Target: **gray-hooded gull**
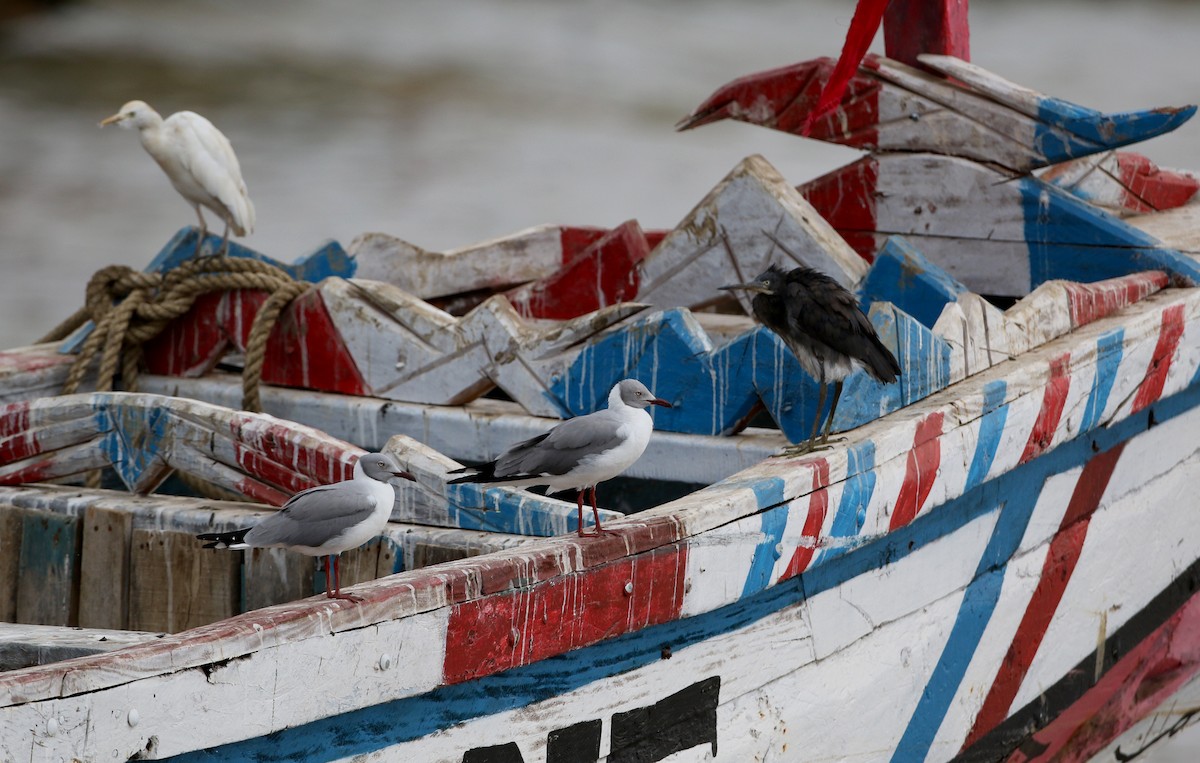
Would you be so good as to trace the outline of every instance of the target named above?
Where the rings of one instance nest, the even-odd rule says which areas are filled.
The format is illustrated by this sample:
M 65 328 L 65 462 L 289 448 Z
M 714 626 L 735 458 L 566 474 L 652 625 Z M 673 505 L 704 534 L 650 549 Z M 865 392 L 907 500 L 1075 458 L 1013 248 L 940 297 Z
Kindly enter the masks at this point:
M 305 490 L 296 494 L 279 510 L 252 528 L 197 535 L 199 539 L 207 542 L 203 547 L 216 549 L 285 548 L 305 555 L 328 557 L 327 571 L 331 569 L 332 590 L 327 576 L 326 593 L 327 597 L 358 601 L 359 597 L 341 592 L 338 576 L 338 560 L 341 553 L 362 545 L 381 533 L 389 518 L 395 501 L 395 490 L 387 481 L 394 477 L 415 478 L 400 467 L 392 455 L 371 452 L 360 457 L 355 465 L 352 479 Z
M 447 484 L 476 483 L 511 486 L 547 485 L 552 491 L 577 489 L 578 534 L 583 537 L 583 505 L 585 492 L 590 488 L 596 535 L 603 533 L 597 508 L 596 485 L 620 474 L 637 461 L 647 447 L 653 427 L 653 421 L 646 409 L 651 405 L 672 407 L 668 402 L 655 397 L 645 385 L 635 379 L 626 379 L 614 386 L 609 395 L 606 409 L 563 421 L 544 434 L 513 445 L 494 461 L 475 467 L 467 467 L 449 472 L 455 474 L 473 470 L 477 473 L 450 480 Z

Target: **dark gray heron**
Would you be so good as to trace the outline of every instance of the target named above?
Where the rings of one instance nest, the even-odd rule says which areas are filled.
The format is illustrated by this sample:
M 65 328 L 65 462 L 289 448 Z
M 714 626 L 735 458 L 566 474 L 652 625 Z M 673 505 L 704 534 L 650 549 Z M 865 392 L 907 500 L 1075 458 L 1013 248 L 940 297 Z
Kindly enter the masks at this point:
M 413 480 L 413 475 L 403 470 L 391 454 L 371 453 L 360 457 L 355 465 L 352 479 L 329 485 L 318 486 L 297 493 L 276 512 L 252 528 L 197 535 L 198 539 L 208 542 L 203 547 L 216 549 L 285 548 L 308 556 L 328 556 L 326 588 L 326 597 L 359 601 L 360 597 L 341 592 L 338 571 L 340 553 L 362 545 L 382 532 L 395 504 L 395 490 L 388 482 L 393 476 Z
M 858 366 L 880 382 L 892 383 L 902 371 L 894 356 L 881 342 L 873 326 L 858 304 L 856 297 L 832 278 L 812 268 L 800 266 L 786 272 L 773 264 L 752 281 L 720 287 L 724 290 L 738 290 L 752 293 L 751 307 L 755 318 L 782 339 L 803 367 L 819 383 L 819 396 L 816 415 L 808 443 L 787 449 L 789 453 L 808 453 L 816 447 L 828 382 L 834 382 L 834 393 L 821 444 L 826 444 L 845 378 Z
M 619 475 L 637 461 L 647 447 L 654 423 L 646 409 L 652 404 L 670 408 L 671 404 L 654 396 L 639 380 L 626 379 L 614 386 L 610 392 L 606 409 L 563 421 L 544 434 L 515 444 L 494 461 L 475 467 L 466 467 L 449 472 L 454 474 L 471 471 L 477 472 L 451 480 L 446 484 L 477 483 L 511 486 L 547 485 L 552 491 L 577 490 L 578 535 L 583 537 L 583 505 L 585 492 L 590 488 L 596 535 L 603 534 L 597 507 L 596 485 Z

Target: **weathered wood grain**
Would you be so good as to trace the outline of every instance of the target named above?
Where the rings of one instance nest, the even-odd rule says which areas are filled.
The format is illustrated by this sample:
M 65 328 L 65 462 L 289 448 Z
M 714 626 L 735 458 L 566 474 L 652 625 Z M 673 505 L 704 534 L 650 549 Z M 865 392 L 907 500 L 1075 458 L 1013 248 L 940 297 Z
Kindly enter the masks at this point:
M 0 623 L 0 671 L 12 670 L 37 665 L 42 665 L 76 657 L 112 651 L 131 645 L 158 638 L 161 634 L 130 631 L 121 629 L 102 629 L 55 626 Z
M 640 264 L 637 301 L 662 308 L 700 306 L 713 302 L 720 296 L 719 287 L 748 280 L 764 270 L 768 264 L 804 264 L 823 271 L 848 288 L 853 288 L 865 274 L 866 266 L 818 212 L 760 155 L 748 156 L 708 193 Z M 742 302 L 743 309 L 749 314 L 749 302 Z M 676 276 L 686 270 L 686 279 Z
M 917 65 L 919 55 L 933 53 L 956 57 L 964 61 L 970 58 L 968 11 L 968 3 L 960 0 L 891 0 L 885 12 L 883 22 L 885 47 L 888 57 L 913 66 Z
M 1036 177 L 1012 175 L 966 159 L 928 154 L 904 154 L 870 156 L 803 185 L 800 189 L 837 230 L 852 233 L 860 253 L 871 252 L 893 234 L 906 237 L 923 255 L 978 294 L 1021 297 L 1049 279 L 1090 282 L 1147 270 L 1162 270 L 1170 274 L 1174 284 L 1190 284 L 1200 278 L 1200 268 L 1192 258 L 1098 208 Z
M 914 62 L 868 55 L 850 81 L 838 109 L 808 125 L 808 119 L 833 71 L 834 61 L 823 58 L 744 76 L 719 88 L 680 124 L 685 129 L 729 118 L 799 135 L 808 127 L 808 137 L 880 152 L 927 152 L 976 160 L 1021 173 L 1144 140 L 1177 128 L 1193 115 L 1196 107 L 1150 109 L 1138 112 L 1106 114 L 1024 88 L 965 61 L 924 51 Z
M 12 505 L 0 505 L 0 622 L 15 622 L 17 613 L 17 586 L 18 582 L 21 540 L 23 529 L 23 512 Z
M 543 225 L 492 240 L 445 252 L 432 252 L 394 237 L 379 233 L 369 233 L 357 236 L 348 247 L 358 264 L 357 277 L 390 283 L 424 299 L 480 289 L 501 287 L 533 281 L 551 275 L 563 262 L 563 227 Z
M 248 611 L 305 598 L 314 593 L 314 558 L 283 549 L 267 548 L 257 548 L 244 551 L 242 575 L 242 584 L 244 592 L 244 610 Z
M 78 616 L 80 581 L 80 545 L 82 540 L 78 518 L 58 515 L 47 512 L 24 512 L 22 518 L 22 530 L 17 578 L 17 596 L 16 619 L 21 623 L 65 626 L 78 624 Z
M 597 642 L 576 666 L 594 701 L 619 703 L 614 713 L 634 710 L 622 702 L 627 693 L 594 691 L 594 681 L 608 678 L 587 672 L 611 660 L 641 707 L 685 688 L 634 672 L 652 664 L 676 677 L 693 675 L 688 649 L 703 645 L 727 656 L 737 650 L 719 648 L 721 635 L 740 633 L 739 614 L 769 602 L 783 602 L 778 612 L 812 623 L 814 646 L 806 652 L 782 650 L 803 667 L 823 642 L 833 649 L 814 672 L 797 668 L 777 678 L 742 670 L 747 681 L 770 689 L 741 688 L 721 697 L 732 717 L 752 719 L 765 701 L 773 722 L 804 730 L 813 705 L 773 704 L 775 687 L 791 698 L 846 673 L 848 664 L 882 665 L 893 672 L 868 685 L 895 687 L 881 702 L 907 708 L 879 726 L 877 740 L 860 740 L 872 749 L 895 746 L 909 718 L 928 712 L 912 705 L 922 696 L 948 696 L 925 683 L 954 666 L 939 666 L 940 654 L 963 655 L 968 670 L 975 663 L 951 641 L 959 603 L 976 599 L 976 570 L 955 539 L 960 530 L 974 539 L 971 549 L 1022 549 L 1021 560 L 1036 569 L 1043 538 L 1056 538 L 1073 484 L 1089 484 L 1072 464 L 1091 462 L 1093 437 L 1102 453 L 1132 437 L 1126 452 L 1141 454 L 1124 475 L 1113 471 L 1114 497 L 1088 516 L 1097 529 L 1111 517 L 1144 522 L 1147 496 L 1132 488 L 1146 481 L 1144 463 L 1195 426 L 1195 394 L 1187 392 L 1200 366 L 1200 350 L 1171 340 L 1175 324 L 1185 328 L 1200 322 L 1200 299 L 1193 290 L 1173 290 L 1146 297 L 1119 318 L 1103 318 L 1018 359 L 1020 373 L 983 372 L 905 412 L 865 426 L 841 448 L 807 458 L 774 461 L 686 499 L 613 523 L 620 535 L 589 543 L 567 538 L 536 542 L 519 552 L 447 563 L 436 569 L 408 572 L 355 588 L 366 600 L 354 608 L 300 603 L 284 605 L 134 648 L 143 679 L 130 681 L 131 657 L 117 671 L 97 656 L 93 670 L 25 672 L 19 685 L 0 680 L 0 691 L 42 692 L 41 716 L 75 717 L 61 693 L 87 691 L 89 703 L 103 700 L 105 682 L 120 681 L 123 707 L 162 691 L 166 681 L 152 666 L 167 670 L 185 693 L 201 688 L 212 696 L 214 726 L 226 734 L 240 704 L 228 701 L 234 687 L 289 688 L 298 660 L 342 674 L 320 673 L 325 697 L 369 713 L 369 703 L 421 697 L 443 685 L 442 660 L 415 660 L 402 686 L 381 670 L 382 656 L 420 633 L 435 635 L 423 655 L 449 656 L 436 636 L 449 628 L 448 611 L 468 601 L 472 609 L 528 596 L 531 603 L 558 601 L 566 584 L 592 596 L 619 561 L 687 547 L 683 604 L 692 617 L 648 634 L 638 648 L 637 636 Z M 873 625 L 870 635 L 858 639 L 834 606 L 813 618 L 816 596 L 842 597 L 840 575 L 861 576 L 863 596 L 851 598 Z M 1128 535 L 1118 521 L 1099 533 L 1105 540 L 1086 564 L 1146 564 L 1145 555 L 1113 553 L 1111 544 Z M 976 469 L 969 454 L 1003 437 L 1037 446 L 1047 456 L 1027 458 L 1020 444 L 998 448 L 993 460 Z M 319 728 L 309 736 L 279 733 L 267 723 L 240 726 L 251 737 L 271 734 L 271 745 L 310 744 L 323 736 Z M 1049 514 L 1029 515 L 1030 533 L 994 519 L 1001 506 L 1040 507 Z M 1157 574 L 1178 570 L 1189 554 L 1200 555 L 1200 540 L 1190 534 L 1188 543 L 1155 561 Z M 1123 351 L 1118 367 L 1104 371 L 1102 345 L 1119 327 Z M 989 396 L 1001 381 L 1004 422 L 998 433 L 989 433 Z M 505 740 L 494 731 L 481 740 L 479 733 L 512 717 L 488 712 L 469 747 Z M 112 729 L 114 744 L 144 745 L 148 726 L 132 729 Z M 850 501 L 850 531 L 841 528 L 843 496 L 864 488 L 866 474 L 872 487 L 865 498 Z M 424 733 L 419 744 L 448 744 L 448 738 L 466 740 L 476 715 L 433 742 Z M 1082 601 L 1064 627 L 1083 631 L 1081 617 L 1094 617 L 1095 601 Z M 724 564 L 692 566 L 690 555 L 725 548 Z M 525 645 L 524 637 L 546 626 L 537 617 L 514 637 L 522 652 L 549 647 Z M 1195 456 L 1179 450 L 1179 464 L 1157 464 L 1154 480 L 1180 466 L 1192 469 Z M 941 592 L 923 589 L 921 569 L 941 570 Z M 698 625 L 731 621 L 710 638 L 688 639 Z M 1007 627 L 1022 616 L 1019 598 L 1000 607 Z M 349 649 L 363 656 L 351 677 L 345 662 L 333 658 Z M 987 692 L 985 679 L 970 678 L 961 683 L 963 692 Z M 297 707 L 297 723 L 314 720 L 323 707 Z M 898 517 L 908 483 L 913 485 L 912 507 L 901 522 Z M 1014 564 L 1011 574 L 1029 590 L 1037 582 Z M 219 661 L 222 680 L 208 681 L 202 667 Z M 1167 532 L 1188 531 L 1185 513 L 1175 517 Z M 730 739 L 730 750 L 751 749 L 746 735 Z M 811 550 L 812 567 L 794 563 L 798 551 Z M 755 670 L 770 671 L 778 662 L 755 657 Z M 638 597 L 647 578 L 625 578 Z M 186 744 L 187 733 L 163 734 L 174 745 Z M 1062 669 L 1046 667 L 1036 674 L 1053 681 Z M 83 734 L 74 724 L 64 721 L 58 734 Z M 803 573 L 804 595 L 786 582 Z M 971 623 L 984 609 L 973 603 L 965 615 Z M 34 720 L 30 701 L 12 707 Z M 171 721 L 156 715 L 148 724 L 167 729 Z M 873 576 L 892 585 L 884 591 L 868 584 Z M 898 659 L 897 642 L 917 648 Z M 671 665 L 661 654 L 673 635 Z M 1148 406 L 1155 409 L 1159 425 L 1150 428 Z M 894 635 L 914 632 L 923 638 L 897 640 Z M 949 578 L 956 576 L 964 589 L 960 597 Z M 985 571 L 1006 559 L 987 557 Z M 1125 570 L 1118 579 L 1128 582 L 1140 577 Z M 936 597 L 932 604 L 919 606 L 924 593 Z M 1112 387 L 1093 380 L 1111 374 Z M 181 661 L 188 653 L 197 661 L 189 668 Z M 818 725 L 827 729 L 834 719 L 822 716 Z M 920 734 L 937 729 L 937 723 L 925 723 Z M 999 539 L 988 528 L 1008 527 Z M 951 740 L 938 742 L 938 750 L 953 748 Z M 241 649 L 249 657 L 227 663 Z M 312 637 L 337 631 L 338 639 Z M 762 643 L 781 643 L 769 633 Z M 985 484 L 1011 473 L 1004 483 Z M 568 708 L 555 693 L 555 707 Z M 1156 542 L 1149 527 L 1144 542 Z M 692 595 L 705 597 L 688 607 Z
M 85 628 L 120 629 L 127 628 L 129 609 L 130 573 L 130 547 L 134 516 L 126 511 L 90 507 L 85 510 L 80 522 L 82 535 L 80 568 L 79 625 Z
M 177 632 L 234 616 L 239 609 L 241 574 L 241 560 L 237 554 L 219 554 L 203 549 L 191 533 L 162 530 L 133 529 L 131 538 L 129 627 L 134 630 Z
M 1104 207 L 1109 212 L 1123 217 L 1178 208 L 1193 199 L 1200 188 L 1200 180 L 1191 173 L 1162 169 L 1148 158 L 1133 152 L 1110 152 L 1101 155 L 1083 158 L 1048 168 L 1040 177 L 1092 204 Z

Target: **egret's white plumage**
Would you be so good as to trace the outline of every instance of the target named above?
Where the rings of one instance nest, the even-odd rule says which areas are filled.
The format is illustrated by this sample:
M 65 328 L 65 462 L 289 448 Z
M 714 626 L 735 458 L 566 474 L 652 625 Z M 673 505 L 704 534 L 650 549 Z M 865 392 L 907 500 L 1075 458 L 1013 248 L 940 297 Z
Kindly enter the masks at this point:
M 227 138 L 205 117 L 190 111 L 177 112 L 164 120 L 157 112 L 143 101 L 135 100 L 124 104 L 118 112 L 100 122 L 101 126 L 113 124 L 123 128 L 138 130 L 142 146 L 160 166 L 174 187 L 194 208 L 200 221 L 200 244 L 208 228 L 201 208 L 205 206 L 225 222 L 224 243 L 232 232 L 241 237 L 252 233 L 255 225 L 255 211 L 242 176 L 238 160 Z

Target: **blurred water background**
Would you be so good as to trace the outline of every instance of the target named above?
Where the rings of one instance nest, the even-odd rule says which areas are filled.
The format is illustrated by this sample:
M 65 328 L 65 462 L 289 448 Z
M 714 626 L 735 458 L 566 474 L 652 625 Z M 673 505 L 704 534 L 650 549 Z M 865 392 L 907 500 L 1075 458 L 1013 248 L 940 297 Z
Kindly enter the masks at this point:
M 288 262 L 333 237 L 345 245 L 363 231 L 384 231 L 433 250 L 457 247 L 540 223 L 613 226 L 634 217 L 646 228 L 672 228 L 740 159 L 759 152 L 797 184 L 857 158 L 856 152 L 728 121 L 678 135 L 672 126 L 718 86 L 742 74 L 839 52 L 854 0 L 618 0 L 582 2 L 547 0 L 322 3 L 315 0 L 174 0 L 94 0 L 0 21 L 0 348 L 31 342 L 80 305 L 88 276 L 108 263 L 143 266 L 193 215 L 131 133 L 95 126 L 128 99 L 143 98 L 165 115 L 186 108 L 207 115 L 233 142 L 258 213 L 258 229 L 246 244 Z M 1110 112 L 1200 101 L 1200 2 L 1074 0 L 974 0 L 971 5 L 972 60 L 1016 83 Z M 1200 170 L 1200 122 L 1137 148 L 1163 166 Z M 1200 735 L 1193 731 L 1151 751 L 1152 761 L 1200 760 Z

